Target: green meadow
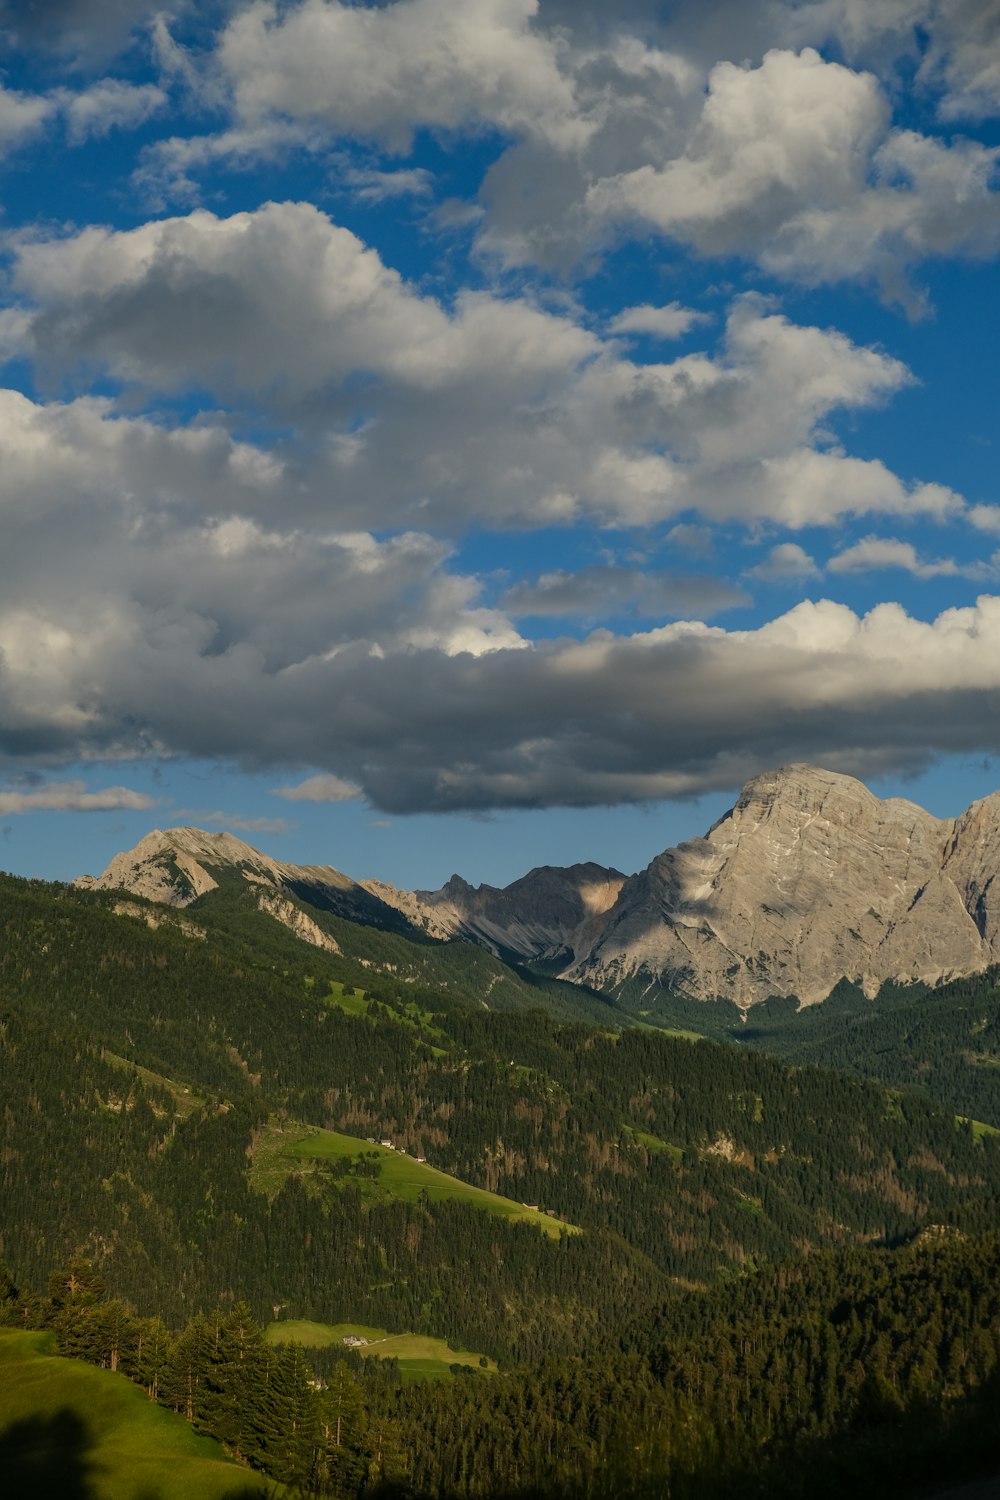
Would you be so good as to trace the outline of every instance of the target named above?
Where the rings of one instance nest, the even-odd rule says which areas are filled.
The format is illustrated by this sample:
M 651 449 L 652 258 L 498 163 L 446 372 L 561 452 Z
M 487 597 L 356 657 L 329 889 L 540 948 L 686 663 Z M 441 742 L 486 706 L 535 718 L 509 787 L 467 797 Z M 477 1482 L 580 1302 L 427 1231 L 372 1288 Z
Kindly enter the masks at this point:
M 183 1418 L 150 1403 L 144 1392 L 123 1376 L 51 1353 L 51 1335 L 0 1329 L 0 1474 L 10 1499 L 52 1500 L 241 1500 L 264 1496 L 275 1487 L 227 1459 L 218 1442 L 196 1434 Z
M 137 1075 L 143 1083 L 165 1091 L 172 1097 L 178 1118 L 185 1119 L 205 1103 L 204 1097 L 192 1091 L 188 1085 L 176 1081 L 164 1075 L 138 1065 L 105 1049 L 102 1053 L 103 1060 L 121 1071 Z
M 329 1163 L 347 1160 L 379 1167 L 377 1176 L 352 1175 L 345 1179 L 358 1187 L 365 1199 L 394 1198 L 415 1204 L 423 1192 L 430 1201 L 462 1201 L 497 1216 L 532 1223 L 553 1239 L 564 1231 L 579 1232 L 574 1226 L 565 1224 L 540 1211 L 464 1182 L 400 1151 L 363 1141 L 356 1137 L 285 1121 L 284 1125 L 270 1124 L 254 1147 L 250 1180 L 258 1190 L 273 1196 L 292 1171 L 308 1179 L 312 1175 L 320 1177 Z
M 985 1122 L 957 1114 L 956 1121 L 959 1125 L 968 1125 L 975 1140 L 980 1141 L 987 1137 L 1000 1136 L 1000 1129 Z
M 420 1379 L 451 1377 L 453 1364 L 467 1366 L 476 1371 L 496 1372 L 496 1362 L 475 1352 L 455 1351 L 444 1340 L 410 1333 L 393 1334 L 386 1329 L 348 1323 L 332 1325 L 305 1320 L 288 1320 L 272 1323 L 265 1331 L 266 1340 L 273 1345 L 296 1342 L 307 1348 L 318 1348 L 342 1345 L 345 1338 L 352 1336 L 365 1339 L 367 1343 L 356 1347 L 355 1352 L 362 1358 L 397 1359 L 404 1384 Z
M 338 1009 L 351 1016 L 368 1016 L 375 1006 L 379 1014 L 419 1034 L 436 1056 L 444 1056 L 447 1049 L 437 1044 L 447 1040 L 446 1034 L 433 1023 L 433 1013 L 423 1009 L 414 1002 L 388 1004 L 370 998 L 367 990 L 330 980 L 328 991 L 323 997 L 323 1002 L 326 1006 Z
M 676 1162 L 680 1162 L 683 1158 L 684 1153 L 682 1148 L 668 1142 L 657 1136 L 629 1125 L 623 1125 L 623 1135 L 653 1154 L 666 1153 Z
M 350 1015 L 363 1016 L 367 1015 L 369 1008 L 369 1002 L 366 991 L 329 980 L 329 993 L 324 997 L 324 1003 Z
M 634 1023 L 639 1029 L 659 1032 L 661 1034 L 666 1036 L 693 1042 L 701 1042 L 707 1039 L 705 1034 L 688 1029 L 653 1023 L 643 1019 Z M 649 1011 L 639 1013 L 644 1017 L 649 1016 Z

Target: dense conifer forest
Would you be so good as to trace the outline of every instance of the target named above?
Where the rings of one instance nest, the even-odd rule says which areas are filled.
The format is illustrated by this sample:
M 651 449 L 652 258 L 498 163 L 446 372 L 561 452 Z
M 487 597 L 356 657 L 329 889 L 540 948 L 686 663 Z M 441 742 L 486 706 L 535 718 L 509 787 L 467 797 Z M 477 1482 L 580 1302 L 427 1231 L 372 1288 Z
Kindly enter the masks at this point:
M 901 1495 L 923 1465 L 991 1458 L 970 1440 L 997 1394 L 996 1226 L 1000 1223 L 1000 1137 L 963 1117 L 993 1122 L 995 994 L 991 975 L 935 995 L 902 994 L 866 1013 L 843 994 L 815 1021 L 770 1006 L 738 1046 L 707 1007 L 705 1041 L 570 1014 L 566 988 L 510 970 L 467 945 L 416 944 L 325 916 L 341 954 L 306 946 L 260 912 L 232 881 L 180 915 L 96 893 L 4 877 L 0 882 L 0 1054 L 5 1322 L 51 1329 L 63 1352 L 122 1371 L 263 1473 L 317 1492 L 349 1496 L 380 1485 L 416 1495 L 794 1495 L 806 1460 L 831 1486 L 869 1472 Z M 265 1343 L 262 1327 L 284 1318 L 365 1323 L 447 1339 L 454 1350 L 486 1350 L 501 1372 L 402 1386 L 391 1364 Z M 460 1201 L 381 1192 L 379 1161 L 321 1162 L 273 1148 L 309 1126 L 382 1141 L 472 1184 L 550 1213 L 553 1235 Z
M 970 1472 L 1000 1460 L 1000 1238 L 943 1235 L 896 1251 L 823 1253 L 712 1291 L 674 1291 L 653 1310 L 623 1321 L 615 1335 L 585 1344 L 573 1358 L 550 1356 L 492 1377 L 459 1372 L 454 1380 L 402 1386 L 394 1369 L 341 1352 L 317 1376 L 306 1351 L 295 1343 L 273 1349 L 244 1303 L 193 1318 L 174 1331 L 157 1318 L 141 1319 L 107 1291 L 92 1265 L 76 1257 L 50 1275 L 47 1297 L 19 1293 L 8 1274 L 0 1272 L 0 1321 L 7 1326 L 51 1329 L 59 1352 L 116 1370 L 146 1388 L 148 1396 L 223 1442 L 235 1457 L 303 1494 L 348 1497 L 365 1493 L 403 1497 L 544 1496 L 601 1500 L 624 1495 L 709 1500 L 737 1495 L 779 1496 L 904 1495 L 936 1475 Z

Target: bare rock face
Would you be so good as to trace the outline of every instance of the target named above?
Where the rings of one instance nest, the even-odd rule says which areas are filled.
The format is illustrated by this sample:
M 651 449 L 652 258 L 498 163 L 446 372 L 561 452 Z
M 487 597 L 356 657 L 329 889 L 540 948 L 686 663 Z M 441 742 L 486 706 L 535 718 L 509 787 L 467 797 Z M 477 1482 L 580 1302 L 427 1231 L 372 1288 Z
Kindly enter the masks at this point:
M 438 892 L 417 891 L 407 898 L 431 935 L 472 939 L 497 954 L 536 959 L 572 958 L 588 951 L 627 878 L 620 872 L 590 862 L 566 868 L 546 866 L 535 869 L 503 889 L 484 884 L 475 888 L 455 874 Z
M 998 899 L 989 900 L 989 881 L 1000 857 L 1000 798 L 989 798 L 955 822 L 937 819 L 904 799 L 880 801 L 856 779 L 798 764 L 749 781 L 734 808 L 705 837 L 667 851 L 627 883 L 595 944 L 564 975 L 607 990 L 640 975 L 699 999 L 726 997 L 745 1007 L 773 995 L 796 995 L 803 1005 L 824 999 L 842 977 L 852 979 L 872 996 L 886 980 L 935 982 L 980 969 L 1000 956 Z
M 189 919 L 172 912 L 158 912 L 133 900 L 123 899 L 115 903 L 113 910 L 116 915 L 133 917 L 145 922 L 146 926 L 155 931 L 162 927 L 166 926 L 186 937 L 203 941 L 208 937 L 205 929 Z
M 338 953 L 342 951 L 336 941 L 322 930 L 316 922 L 290 900 L 276 892 L 261 890 L 257 899 L 260 909 L 273 917 L 291 930 L 293 934 L 301 940 L 333 953 Z
M 407 926 L 404 918 L 360 884 L 330 866 L 299 866 L 276 861 L 230 834 L 208 832 L 191 827 L 152 831 L 133 849 L 116 856 L 101 876 L 81 876 L 75 884 L 85 888 L 119 890 L 170 906 L 185 907 L 219 885 L 211 870 L 234 869 L 250 884 L 260 888 L 258 906 L 308 942 L 339 952 L 336 943 L 293 903 L 292 897 L 347 919 L 396 930 Z
M 414 928 L 433 938 L 445 941 L 460 934 L 461 923 L 457 913 L 447 903 L 437 904 L 432 901 L 425 904 L 423 894 L 401 890 L 390 884 L 375 880 L 365 880 L 360 883 L 366 891 L 398 912 Z
M 955 822 L 953 836 L 946 851 L 944 873 L 957 889 L 965 907 L 972 917 L 983 941 L 993 953 L 1000 951 L 1000 793 L 995 793 L 971 805 Z
M 212 835 L 196 829 L 182 828 L 168 831 L 155 830 L 146 836 L 131 850 L 116 854 L 102 876 L 82 876 L 74 883 L 85 888 L 125 891 L 165 905 L 184 907 L 209 890 L 216 888 L 217 883 L 197 860 L 207 855 L 219 862 L 225 840 L 224 862 L 231 862 L 233 855 L 230 846 L 236 846 L 258 859 L 263 857 L 228 834 Z
M 473 940 L 503 957 L 547 962 L 567 979 L 615 993 L 625 986 L 671 989 L 697 999 L 727 998 L 746 1008 L 772 995 L 795 995 L 805 1006 L 821 1000 L 846 976 L 873 996 L 886 980 L 938 982 L 982 969 L 1000 957 L 1000 792 L 977 802 L 957 819 L 940 820 L 901 798 L 882 801 L 851 777 L 805 765 L 793 765 L 752 779 L 733 808 L 704 837 L 667 850 L 634 877 L 596 864 L 538 868 L 504 888 L 470 885 L 456 875 L 438 891 L 404 892 L 376 881 L 355 881 L 329 866 L 295 866 L 274 861 L 231 835 L 191 829 L 158 830 L 112 861 L 104 875 L 78 883 L 140 895 L 179 908 L 214 888 L 222 868 L 234 869 L 260 891 L 260 906 L 309 941 L 333 942 L 297 903 L 361 923 L 407 934 Z

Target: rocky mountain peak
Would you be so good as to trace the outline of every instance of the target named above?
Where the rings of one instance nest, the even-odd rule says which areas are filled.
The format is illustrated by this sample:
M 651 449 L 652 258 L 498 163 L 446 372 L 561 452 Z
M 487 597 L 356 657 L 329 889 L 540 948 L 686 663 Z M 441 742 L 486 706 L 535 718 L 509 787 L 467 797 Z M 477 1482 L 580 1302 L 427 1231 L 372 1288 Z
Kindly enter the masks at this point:
M 823 999 L 844 976 L 874 995 L 886 980 L 939 980 L 986 966 L 994 953 L 986 919 L 976 919 L 973 899 L 981 894 L 982 851 L 991 840 L 982 837 L 976 856 L 965 831 L 958 841 L 971 866 L 967 871 L 955 846 L 956 822 L 938 819 L 905 799 L 881 800 L 855 778 L 807 765 L 793 765 L 752 778 L 732 808 L 704 838 L 665 852 L 628 883 L 594 949 L 571 973 L 603 988 L 617 988 L 640 975 L 699 998 L 723 996 L 748 1006 L 773 994 L 797 996 L 804 1005 Z M 1000 818 L 995 852 L 1000 856 Z
M 219 866 L 235 867 L 260 890 L 369 925 L 441 938 L 468 938 L 505 957 L 561 964 L 564 977 L 619 994 L 663 988 L 701 999 L 725 997 L 747 1007 L 772 995 L 794 995 L 805 1005 L 823 999 L 844 976 L 873 996 L 886 980 L 939 982 L 1000 960 L 1000 792 L 982 799 L 956 819 L 938 819 L 907 799 L 880 799 L 850 775 L 794 763 L 754 777 L 706 835 L 666 850 L 634 877 L 590 861 L 568 867 L 538 866 L 504 888 L 471 884 L 456 873 L 440 890 L 408 892 L 374 881 L 357 882 L 328 866 L 293 866 L 276 862 L 232 835 L 189 828 L 151 831 L 133 850 L 116 856 L 103 875 L 80 883 L 128 891 L 175 906 L 187 905 L 215 887 Z M 286 908 L 269 896 L 266 909 L 277 915 Z
M 756 805 L 768 806 L 780 803 L 785 805 L 818 806 L 828 797 L 842 796 L 850 800 L 858 798 L 876 800 L 871 792 L 855 778 L 803 762 L 789 764 L 758 774 L 744 784 L 734 808 L 737 812 Z
M 260 851 L 226 831 L 212 832 L 194 827 L 181 826 L 165 830 L 154 830 L 138 844 L 133 852 L 138 854 L 148 848 L 150 853 L 158 846 L 163 849 L 221 863 L 235 863 L 262 864 L 272 863 Z
M 566 963 L 590 948 L 597 925 L 613 904 L 626 877 L 621 872 L 593 863 L 584 863 L 568 867 L 538 866 L 503 889 L 486 884 L 474 887 L 455 875 L 439 891 L 418 891 L 409 899 L 418 902 L 424 926 L 435 935 L 468 938 L 500 955 L 524 959 L 557 958 Z
M 394 888 L 356 881 L 330 866 L 299 866 L 275 860 L 228 832 L 210 832 L 192 826 L 151 831 L 132 849 L 116 855 L 101 876 L 83 876 L 75 883 L 83 887 L 127 892 L 166 905 L 184 908 L 218 887 L 217 873 L 224 869 L 235 871 L 252 887 L 257 905 L 305 940 L 336 951 L 338 945 L 316 925 L 302 906 L 366 925 L 398 931 L 425 930 L 416 909 L 410 919 Z
M 101 876 L 81 876 L 76 883 L 81 886 L 94 889 L 122 890 L 169 906 L 184 907 L 218 885 L 199 861 L 203 859 L 226 863 L 231 862 L 231 853 L 220 854 L 220 840 L 227 840 L 257 860 L 263 858 L 256 851 L 227 834 L 215 834 L 192 828 L 179 828 L 168 830 L 152 830 L 133 849 L 116 854 Z
M 915 804 L 904 799 L 881 800 L 856 778 L 803 763 L 794 763 L 757 776 L 745 784 L 735 805 L 710 831 L 709 838 L 721 826 L 731 821 L 744 833 L 748 824 L 758 824 L 775 817 L 791 827 L 798 825 L 802 818 L 822 817 L 833 824 L 846 827 L 869 821 L 911 821 L 930 829 L 945 825 Z

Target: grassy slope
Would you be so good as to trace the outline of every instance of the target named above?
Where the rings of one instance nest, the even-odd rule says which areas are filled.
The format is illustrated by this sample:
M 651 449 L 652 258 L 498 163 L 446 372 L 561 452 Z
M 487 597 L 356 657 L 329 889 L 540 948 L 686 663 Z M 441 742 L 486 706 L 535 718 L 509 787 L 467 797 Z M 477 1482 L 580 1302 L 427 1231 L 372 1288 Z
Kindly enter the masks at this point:
M 622 1126 L 623 1135 L 653 1154 L 666 1153 L 670 1156 L 672 1160 L 679 1163 L 682 1159 L 684 1154 L 683 1148 L 666 1141 L 655 1135 L 627 1124 Z
M 190 1086 L 171 1079 L 164 1075 L 148 1069 L 104 1049 L 103 1060 L 129 1074 L 137 1074 L 144 1083 L 163 1089 L 173 1098 L 176 1115 L 180 1119 L 186 1119 L 204 1105 L 205 1097 L 191 1091 Z
M 987 1123 L 964 1116 L 959 1115 L 955 1118 L 960 1124 L 969 1125 L 976 1140 L 982 1140 L 987 1137 L 1000 1135 L 1000 1129 Z
M 282 1127 L 271 1124 L 254 1147 L 250 1181 L 260 1191 L 273 1195 L 292 1171 L 305 1174 L 322 1170 L 322 1164 L 329 1161 L 375 1159 L 380 1169 L 378 1177 L 351 1176 L 347 1179 L 367 1198 L 389 1197 L 415 1203 L 423 1191 L 431 1201 L 461 1201 L 497 1216 L 533 1223 L 553 1239 L 566 1229 L 577 1233 L 575 1228 L 509 1199 L 473 1186 L 401 1152 L 329 1130 L 288 1122 Z
M 773 999 L 742 1015 L 730 1002 L 698 1002 L 667 991 L 642 974 L 605 997 L 504 963 L 468 942 L 443 943 L 363 925 L 309 903 L 316 891 L 304 888 L 291 897 L 341 944 L 339 956 L 311 949 L 256 906 L 256 898 L 237 870 L 218 869 L 220 888 L 201 898 L 192 909 L 214 943 L 223 938 L 245 948 L 248 960 L 278 970 L 301 965 L 307 954 L 318 997 L 351 1014 L 364 1014 L 383 997 L 399 1020 L 433 1048 L 439 1045 L 421 988 L 449 997 L 452 1004 L 468 1000 L 502 1012 L 540 1007 L 560 1018 L 584 1020 L 617 1028 L 638 1023 L 677 1035 L 704 1036 L 756 1047 L 794 1065 L 810 1064 L 855 1072 L 898 1087 L 917 1087 L 962 1115 L 1000 1127 L 1000 970 L 928 992 L 921 986 L 885 988 L 874 1004 L 843 980 L 824 1004 L 798 1013 L 794 999 Z M 135 897 L 132 904 L 139 914 L 145 904 Z M 356 995 L 343 994 L 353 984 Z
M 207 1500 L 266 1494 L 268 1483 L 226 1459 L 218 1443 L 194 1433 L 184 1419 L 154 1405 L 125 1377 L 49 1353 L 49 1335 L 0 1329 L 0 1464 L 4 1468 L 5 1495 L 42 1500 L 49 1495 L 104 1500 Z
M 492 1372 L 497 1368 L 494 1361 L 488 1359 L 485 1367 L 480 1366 L 481 1355 L 477 1352 L 454 1351 L 445 1340 L 411 1333 L 393 1334 L 386 1329 L 357 1324 L 325 1324 L 307 1320 L 289 1320 L 271 1324 L 264 1332 L 268 1342 L 274 1344 L 297 1342 L 307 1348 L 319 1348 L 340 1345 L 346 1337 L 353 1335 L 367 1339 L 368 1343 L 356 1349 L 361 1358 L 397 1359 L 404 1382 L 415 1379 L 448 1377 L 453 1363 L 468 1366 L 476 1370 L 485 1368 Z
M 344 917 L 318 903 L 323 893 L 303 885 L 283 892 L 339 945 L 340 954 L 322 953 L 322 967 L 333 980 L 364 989 L 409 986 L 425 987 L 501 1011 L 541 1008 L 560 1018 L 590 1020 L 600 1024 L 631 1024 L 612 999 L 585 988 L 537 974 L 525 967 L 512 967 L 472 942 L 457 940 L 442 942 L 422 936 L 399 919 L 402 930 L 388 930 Z M 206 864 L 219 886 L 198 899 L 189 910 L 211 935 L 226 934 L 277 954 L 283 949 L 295 962 L 310 948 L 273 918 L 257 909 L 256 895 L 236 869 Z

